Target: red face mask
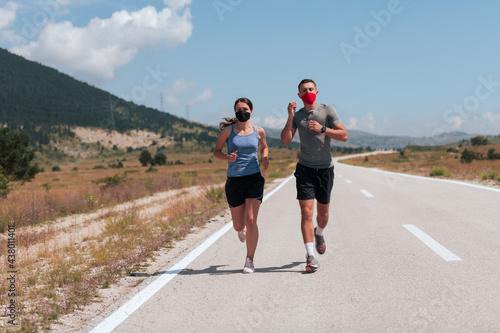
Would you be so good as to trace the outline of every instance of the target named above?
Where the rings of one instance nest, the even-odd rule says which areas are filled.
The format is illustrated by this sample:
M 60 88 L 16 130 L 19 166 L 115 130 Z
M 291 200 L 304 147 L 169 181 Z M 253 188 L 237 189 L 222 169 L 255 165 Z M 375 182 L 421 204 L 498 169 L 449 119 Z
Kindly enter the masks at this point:
M 308 92 L 301 96 L 302 101 L 306 104 L 313 104 L 315 102 L 316 98 L 317 95 L 313 93 L 309 92 Z

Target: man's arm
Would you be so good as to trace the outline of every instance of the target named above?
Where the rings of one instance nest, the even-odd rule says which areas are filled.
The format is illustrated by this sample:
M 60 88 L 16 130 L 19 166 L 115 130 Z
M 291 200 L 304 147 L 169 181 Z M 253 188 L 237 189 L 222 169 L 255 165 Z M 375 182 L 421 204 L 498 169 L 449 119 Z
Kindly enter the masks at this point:
M 345 128 L 343 124 L 341 122 L 340 124 L 333 127 L 334 128 L 329 128 L 327 127 L 325 132 L 323 133 L 332 139 L 338 141 L 343 141 L 343 142 L 347 141 L 347 133 Z M 311 120 L 308 124 L 309 129 L 317 132 L 320 133 L 323 127 L 323 125 L 322 125 L 316 121 Z
M 332 139 L 338 141 L 346 142 L 348 137 L 346 130 L 343 124 L 341 122 L 341 124 L 334 126 L 332 129 L 328 128 L 327 129 L 324 133 Z
M 294 136 L 296 131 L 297 130 L 293 128 L 293 119 L 295 114 L 295 110 L 297 106 L 295 102 L 290 102 L 288 106 L 288 118 L 284 128 L 281 133 L 281 141 L 282 145 L 287 146 L 290 144 Z

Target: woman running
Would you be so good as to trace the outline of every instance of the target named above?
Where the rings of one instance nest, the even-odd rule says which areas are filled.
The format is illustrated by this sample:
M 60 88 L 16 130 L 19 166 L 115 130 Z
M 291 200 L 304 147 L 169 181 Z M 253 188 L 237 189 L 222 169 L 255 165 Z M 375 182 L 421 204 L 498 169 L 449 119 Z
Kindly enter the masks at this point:
M 249 119 L 253 112 L 252 102 L 247 98 L 240 98 L 235 101 L 234 108 L 236 118 L 225 118 L 219 125 L 221 132 L 213 153 L 217 159 L 228 161 L 227 180 L 225 186 L 225 191 L 233 222 L 233 226 L 236 231 L 241 242 L 246 242 L 247 252 L 243 273 L 251 273 L 255 271 L 253 262 L 259 234 L 257 224 L 258 212 L 262 201 L 265 180 L 260 171 L 258 156 L 259 146 L 261 154 L 261 162 L 265 171 L 269 165 L 268 154 L 268 147 L 266 141 L 265 132 L 261 127 L 250 125 Z M 227 154 L 222 152 L 223 146 L 227 142 Z

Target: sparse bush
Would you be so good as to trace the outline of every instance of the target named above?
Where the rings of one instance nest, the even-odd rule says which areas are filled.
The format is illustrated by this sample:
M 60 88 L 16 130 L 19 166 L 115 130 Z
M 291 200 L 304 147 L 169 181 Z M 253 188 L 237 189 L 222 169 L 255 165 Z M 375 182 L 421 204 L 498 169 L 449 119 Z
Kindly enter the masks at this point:
M 114 169 L 124 168 L 124 167 L 121 161 L 118 164 L 114 163 L 108 166 L 111 168 Z
M 215 187 L 217 188 L 212 188 L 208 189 L 205 193 L 206 197 L 211 201 L 216 202 L 220 202 L 223 200 L 225 193 L 223 187 Z
M 494 180 L 498 178 L 499 178 L 499 172 L 496 170 L 495 169 L 491 170 L 483 171 L 481 174 L 481 178 L 482 180 L 486 180 L 489 179 Z
M 61 171 L 61 168 L 58 166 L 53 166 L 52 169 L 52 171 L 56 172 Z
M 103 188 L 106 188 L 119 185 L 125 182 L 126 180 L 126 175 L 121 176 L 117 174 L 117 175 L 105 177 L 96 181 L 98 183 L 104 183 Z
M 445 168 L 441 167 L 433 167 L 430 173 L 431 178 L 432 177 L 439 176 L 443 176 L 448 177 L 450 176 L 450 172 Z

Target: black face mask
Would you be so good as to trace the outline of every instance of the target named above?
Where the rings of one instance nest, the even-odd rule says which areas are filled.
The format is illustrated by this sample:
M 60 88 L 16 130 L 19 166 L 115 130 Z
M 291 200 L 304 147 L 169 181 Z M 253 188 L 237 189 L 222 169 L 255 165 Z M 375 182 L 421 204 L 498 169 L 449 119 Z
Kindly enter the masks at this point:
M 241 122 L 245 122 L 249 120 L 251 115 L 251 113 L 247 111 L 239 111 L 237 112 L 236 113 L 236 118 Z

